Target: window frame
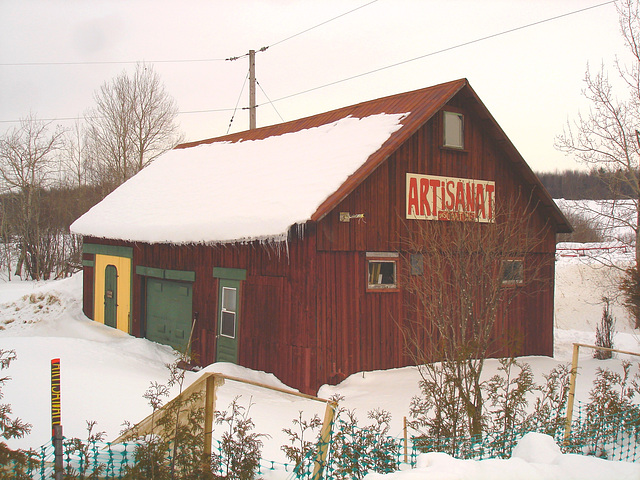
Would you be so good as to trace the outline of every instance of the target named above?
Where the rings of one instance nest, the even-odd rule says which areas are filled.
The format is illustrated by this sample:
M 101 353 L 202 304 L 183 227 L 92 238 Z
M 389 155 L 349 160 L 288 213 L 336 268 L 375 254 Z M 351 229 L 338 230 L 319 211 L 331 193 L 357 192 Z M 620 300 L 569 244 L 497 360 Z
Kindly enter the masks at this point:
M 398 274 L 399 270 L 398 265 L 399 253 L 395 252 L 366 252 L 366 272 L 366 292 L 396 292 L 400 291 Z M 373 263 L 385 263 L 393 265 L 393 284 L 371 283 L 371 269 L 370 265 Z
M 524 283 L 525 272 L 524 265 L 524 258 L 509 258 L 501 260 L 500 277 L 501 285 L 507 287 L 515 287 L 522 286 Z M 514 272 L 518 273 L 517 278 L 506 278 L 507 269 L 504 267 L 508 264 L 512 265 L 517 263 L 519 266 L 517 270 L 509 269 L 510 277 Z
M 238 299 L 238 289 L 234 287 L 230 287 L 222 286 L 222 292 L 220 310 L 220 335 L 225 337 L 235 339 L 237 336 L 237 321 Z M 224 318 L 223 319 L 225 313 L 228 314 L 233 315 L 232 319 L 233 329 L 233 335 L 229 335 L 223 332 L 226 322 Z M 231 310 L 225 307 L 230 307 L 230 305 L 225 305 L 225 290 L 233 291 L 234 299 L 234 310 Z
M 462 112 L 451 110 L 443 110 L 442 115 L 442 144 L 443 148 L 458 150 L 465 150 L 465 122 L 464 115 Z M 459 134 L 460 144 L 448 143 L 447 138 L 447 122 L 448 124 L 447 117 L 456 117 L 460 119 L 460 130 Z

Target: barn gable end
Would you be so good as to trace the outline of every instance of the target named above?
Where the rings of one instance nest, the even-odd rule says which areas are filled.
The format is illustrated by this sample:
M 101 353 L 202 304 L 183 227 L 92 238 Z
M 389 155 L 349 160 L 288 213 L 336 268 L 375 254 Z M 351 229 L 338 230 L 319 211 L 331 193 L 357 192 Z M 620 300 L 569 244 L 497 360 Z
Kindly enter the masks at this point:
M 233 361 L 250 368 L 274 372 L 283 382 L 312 394 L 323 383 L 336 382 L 357 371 L 398 367 L 410 364 L 399 327 L 405 315 L 407 297 L 400 285 L 368 285 L 370 263 L 381 270 L 401 260 L 403 231 L 413 220 L 406 219 L 408 174 L 482 181 L 495 184 L 495 202 L 517 192 L 537 199 L 536 215 L 540 225 L 551 225 L 538 256 L 554 260 L 555 233 L 569 231 L 571 227 L 465 79 L 365 103 L 288 123 L 180 146 L 183 156 L 200 147 L 220 143 L 230 146 L 272 138 L 339 122 L 342 117 L 362 118 L 383 114 L 396 114 L 400 123 L 372 153 L 368 153 L 342 183 L 329 192 L 321 192 L 307 218 L 302 218 L 275 237 L 218 241 L 209 238 L 199 242 L 151 241 L 111 238 L 87 230 L 88 220 L 79 221 L 77 231 L 85 236 L 84 271 L 84 314 L 101 322 L 110 293 L 105 281 L 107 260 L 97 251 L 128 252 L 130 287 L 117 285 L 120 290 L 128 288 L 130 303 L 128 323 L 117 322 L 118 327 L 132 334 L 179 346 L 190 337 L 193 328 L 191 351 L 197 363 L 204 365 L 217 361 Z M 552 355 L 553 347 L 553 264 L 551 260 L 546 289 L 518 300 L 503 317 L 501 328 L 516 328 L 526 339 L 520 351 L 503 353 Z M 449 133 L 449 146 L 444 145 L 445 111 L 462 122 L 462 145 Z

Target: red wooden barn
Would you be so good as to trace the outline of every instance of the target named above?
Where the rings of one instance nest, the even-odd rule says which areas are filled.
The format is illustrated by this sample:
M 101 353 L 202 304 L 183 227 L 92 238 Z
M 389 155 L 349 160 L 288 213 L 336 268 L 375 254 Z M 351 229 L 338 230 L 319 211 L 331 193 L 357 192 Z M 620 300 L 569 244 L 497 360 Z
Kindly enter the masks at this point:
M 398 250 L 406 223 L 441 220 L 465 205 L 448 206 L 434 195 L 429 213 L 417 202 L 432 199 L 426 194 L 408 191 L 421 179 L 448 184 L 472 186 L 477 196 L 474 215 L 479 222 L 491 215 L 492 204 L 517 189 L 535 197 L 540 224 L 549 224 L 540 255 L 554 260 L 555 234 L 572 230 L 563 215 L 465 79 L 415 91 L 386 97 L 281 124 L 182 145 L 164 155 L 112 193 L 72 225 L 72 231 L 84 236 L 84 312 L 88 317 L 132 334 L 183 349 L 191 338 L 191 352 L 201 366 L 222 360 L 274 374 L 286 383 L 308 393 L 354 372 L 410 365 L 396 321 L 405 315 L 407 296 L 398 277 L 398 263 L 405 252 Z M 525 337 L 523 355 L 553 355 L 553 271 L 550 267 L 547 287 L 522 301 L 529 302 L 507 321 Z

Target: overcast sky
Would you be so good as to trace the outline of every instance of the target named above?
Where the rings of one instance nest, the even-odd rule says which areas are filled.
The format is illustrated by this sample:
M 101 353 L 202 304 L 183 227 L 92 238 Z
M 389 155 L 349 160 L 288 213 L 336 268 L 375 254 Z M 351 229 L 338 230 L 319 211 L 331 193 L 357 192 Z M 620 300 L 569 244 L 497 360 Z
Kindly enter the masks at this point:
M 248 69 L 248 59 L 224 60 L 269 46 L 268 50 L 256 54 L 258 126 L 286 121 L 375 98 L 407 91 L 465 77 L 535 172 L 574 169 L 578 164 L 553 148 L 554 139 L 577 113 L 588 109 L 581 95 L 586 67 L 611 66 L 616 54 L 624 55 L 614 3 L 610 3 L 573 14 L 579 10 L 603 4 L 604 0 L 263 0 L 100 1 L 84 0 L 0 0 L 0 133 L 17 125 L 11 122 L 32 113 L 43 119 L 63 119 L 80 116 L 93 105 L 93 91 L 124 70 L 133 71 L 136 61 L 152 62 L 180 108 L 179 122 L 187 140 L 197 140 L 226 134 L 238 100 L 239 104 L 230 132 L 248 129 L 248 85 L 242 90 Z M 424 57 L 392 68 L 383 68 L 419 57 Z M 55 120 L 66 127 L 72 120 Z

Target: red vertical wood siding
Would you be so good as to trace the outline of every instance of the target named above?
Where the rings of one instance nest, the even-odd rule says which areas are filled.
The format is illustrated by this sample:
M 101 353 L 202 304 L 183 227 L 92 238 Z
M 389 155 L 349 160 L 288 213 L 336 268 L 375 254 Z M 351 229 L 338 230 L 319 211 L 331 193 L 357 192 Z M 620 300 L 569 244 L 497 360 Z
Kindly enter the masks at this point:
M 287 243 L 272 244 L 256 242 L 240 244 L 206 245 L 133 244 L 87 237 L 85 242 L 133 246 L 133 269 L 138 266 L 195 271 L 196 278 L 193 288 L 193 310 L 198 316 L 193 350 L 200 364 L 214 362 L 217 325 L 217 281 L 212 274 L 214 267 L 246 269 L 247 275 L 241 286 L 239 363 L 247 367 L 274 373 L 284 382 L 312 394 L 321 384 L 336 382 L 355 372 L 404 366 L 412 363 L 404 348 L 400 325 L 416 313 L 406 306 L 409 298 L 402 290 L 394 292 L 367 292 L 367 252 L 402 252 L 402 239 L 413 220 L 404 219 L 406 172 L 496 181 L 496 201 L 521 191 L 527 197 L 533 188 L 519 176 L 512 162 L 485 129 L 485 120 L 466 107 L 462 97 L 458 95 L 449 104 L 465 115 L 465 150 L 461 151 L 441 147 L 442 129 L 440 112 L 433 116 L 320 221 L 292 227 Z M 513 353 L 548 355 L 553 354 L 553 257 L 555 250 L 555 231 L 548 230 L 543 249 L 526 262 L 547 259 L 546 281 L 516 298 L 509 308 L 502 311 L 496 327 L 496 335 L 509 334 L 523 339 Z M 143 335 L 144 278 L 134 273 L 132 317 L 133 335 Z M 91 309 L 92 269 L 85 266 L 85 313 Z M 341 211 L 364 215 L 364 219 L 341 223 L 338 216 Z M 541 207 L 536 213 L 541 232 L 547 219 Z

